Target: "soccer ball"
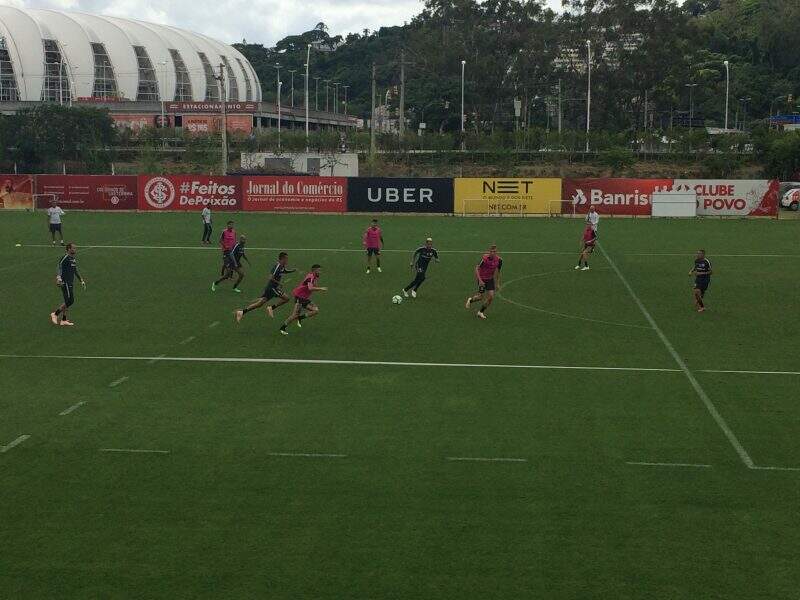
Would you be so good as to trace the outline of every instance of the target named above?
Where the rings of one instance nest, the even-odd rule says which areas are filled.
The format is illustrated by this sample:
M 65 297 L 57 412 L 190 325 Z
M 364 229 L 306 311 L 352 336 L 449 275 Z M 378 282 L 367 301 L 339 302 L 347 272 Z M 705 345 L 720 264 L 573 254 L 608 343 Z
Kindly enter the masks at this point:
M 400 304 L 403 300 L 402 296 L 396 295 L 392 297 L 392 302 L 395 304 Z

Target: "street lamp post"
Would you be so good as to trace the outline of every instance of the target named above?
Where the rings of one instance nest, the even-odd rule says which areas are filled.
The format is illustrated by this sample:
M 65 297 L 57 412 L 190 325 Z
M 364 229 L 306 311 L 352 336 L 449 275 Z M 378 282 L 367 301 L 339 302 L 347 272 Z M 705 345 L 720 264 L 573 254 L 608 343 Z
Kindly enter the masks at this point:
M 347 106 L 348 98 L 348 93 L 347 91 L 350 86 L 348 85 L 343 85 L 344 95 L 344 112 L 345 120 L 347 120 L 348 116 L 348 110 Z
M 729 121 L 729 105 L 730 71 L 730 64 L 728 60 L 725 60 L 723 64 L 724 64 L 726 71 L 726 85 L 725 108 L 725 115 L 724 128 L 727 132 Z
M 325 113 L 329 112 L 329 85 L 331 81 L 332 80 L 324 80 L 325 84 Z
M 166 141 L 163 130 L 165 127 L 165 105 L 166 83 L 166 68 L 167 62 L 165 59 L 159 62 L 162 67 L 162 72 L 163 76 L 162 78 L 163 86 L 159 93 L 161 109 L 161 127 L 162 147 L 166 147 Z
M 461 139 L 462 137 L 461 149 L 465 151 L 465 108 L 464 104 L 465 94 L 465 69 L 466 61 L 462 59 L 461 64 L 461 132 Z
M 276 101 L 277 104 L 280 104 L 280 87 L 281 83 L 280 74 L 281 65 L 279 63 L 275 63 L 275 67 L 277 72 L 276 79 L 277 98 Z
M 586 39 L 587 53 L 587 98 L 586 121 L 586 141 L 585 150 L 588 154 L 590 148 L 589 143 L 590 121 L 591 99 L 591 68 L 592 64 L 591 41 Z
M 282 118 L 281 113 L 281 90 L 282 82 L 279 80 L 277 84 L 278 95 L 277 98 L 277 107 L 278 121 L 277 125 L 278 133 L 278 147 L 279 153 L 281 148 L 281 122 Z
M 322 77 L 315 77 L 315 111 L 319 111 L 318 99 L 319 89 L 319 82 L 321 78 Z
M 689 125 L 690 129 L 693 128 L 694 107 L 693 102 L 693 90 L 699 84 L 693 83 L 684 85 L 689 88 L 690 101 L 689 112 L 689 117 L 690 121 Z
M 310 56 L 311 44 L 307 44 L 307 59 L 305 65 L 305 91 L 304 95 L 305 109 L 305 125 L 306 147 L 306 153 L 309 153 L 309 76 Z
M 294 74 L 297 70 L 287 70 L 290 74 L 290 80 L 291 82 L 290 87 L 291 91 L 290 98 L 290 108 L 294 109 Z

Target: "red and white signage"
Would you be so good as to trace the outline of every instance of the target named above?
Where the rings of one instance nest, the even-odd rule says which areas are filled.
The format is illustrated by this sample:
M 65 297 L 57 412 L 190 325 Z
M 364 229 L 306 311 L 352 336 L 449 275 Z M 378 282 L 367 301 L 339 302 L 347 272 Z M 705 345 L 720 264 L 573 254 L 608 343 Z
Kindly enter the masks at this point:
M 255 176 L 242 178 L 243 186 L 244 210 L 252 211 L 323 212 L 346 212 L 347 179 L 340 177 L 302 177 L 280 176 Z
M 165 106 L 166 111 L 172 113 L 220 113 L 222 109 L 222 102 L 167 102 Z M 258 109 L 258 102 L 226 102 L 226 113 L 255 113 Z
M 22 209 L 29 210 L 33 208 L 33 176 L 29 175 L 17 175 L 5 174 L 0 176 L 0 209 Z
M 651 197 L 654 192 L 669 190 L 672 185 L 672 179 L 666 179 L 588 178 L 586 179 L 564 179 L 562 194 L 564 201 L 563 212 L 583 214 L 587 213 L 590 207 L 594 207 L 599 214 L 616 215 L 651 215 Z
M 36 179 L 37 187 L 37 208 L 48 208 L 54 199 L 63 208 L 77 210 L 137 210 L 137 176 L 91 175 L 38 175 Z
M 704 180 L 674 179 L 674 191 L 696 192 L 697 196 L 697 216 L 772 216 L 777 215 L 779 183 L 775 180 Z
M 241 178 L 229 176 L 178 175 L 174 176 L 139 176 L 138 181 L 138 210 L 198 211 L 207 206 L 213 210 L 231 211 L 242 210 Z
M 220 128 L 221 117 L 208 116 L 202 115 L 197 115 L 193 116 L 184 116 L 182 119 L 182 127 L 187 133 L 196 134 L 206 134 L 218 131 Z

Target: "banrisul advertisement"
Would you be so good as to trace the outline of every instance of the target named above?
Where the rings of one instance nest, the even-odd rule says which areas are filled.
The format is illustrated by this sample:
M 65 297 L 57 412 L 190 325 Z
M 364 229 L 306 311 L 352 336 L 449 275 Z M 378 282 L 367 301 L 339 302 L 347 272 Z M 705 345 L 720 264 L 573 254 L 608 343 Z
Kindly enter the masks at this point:
M 418 213 L 452 213 L 454 205 L 453 180 L 449 178 L 349 178 L 348 183 L 348 194 L 347 207 L 350 212 L 395 212 Z

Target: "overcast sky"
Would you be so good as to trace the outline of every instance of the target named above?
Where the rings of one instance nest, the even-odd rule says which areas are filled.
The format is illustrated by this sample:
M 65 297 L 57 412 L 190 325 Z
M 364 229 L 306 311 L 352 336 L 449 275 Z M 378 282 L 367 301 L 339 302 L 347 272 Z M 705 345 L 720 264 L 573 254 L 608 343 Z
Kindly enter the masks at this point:
M 271 46 L 284 37 L 311 29 L 319 22 L 327 23 L 331 36 L 404 23 L 420 12 L 423 2 L 416 0 L 0 0 L 0 4 L 8 4 L 21 7 L 70 10 L 133 18 L 189 29 L 228 43 L 238 42 L 242 39 Z M 553 9 L 560 7 L 560 0 L 546 0 Z

